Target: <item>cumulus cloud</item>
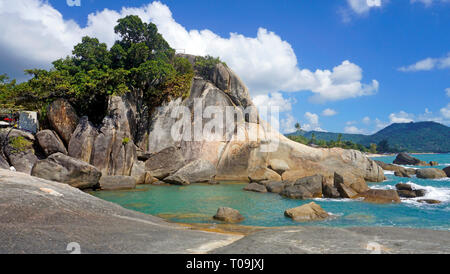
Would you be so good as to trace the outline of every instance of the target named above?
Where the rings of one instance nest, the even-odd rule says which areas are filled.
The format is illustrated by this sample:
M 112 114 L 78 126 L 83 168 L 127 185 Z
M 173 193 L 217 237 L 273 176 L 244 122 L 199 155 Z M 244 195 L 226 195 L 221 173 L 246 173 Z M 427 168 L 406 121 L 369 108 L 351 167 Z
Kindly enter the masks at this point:
M 229 37 L 222 37 L 208 29 L 200 30 L 188 30 L 174 20 L 169 7 L 159 2 L 153 2 L 138 8 L 125 7 L 118 11 L 106 9 L 88 15 L 86 27 L 81 27 L 73 20 L 65 20 L 59 11 L 43 0 L 20 0 L 12 1 L 0 0 L 0 53 L 0 66 L 8 71 L 36 67 L 50 67 L 50 62 L 70 54 L 73 47 L 85 35 L 94 36 L 111 46 L 117 38 L 113 30 L 117 20 L 122 17 L 132 14 L 140 16 L 144 21 L 155 23 L 162 34 L 173 48 L 181 49 L 190 54 L 219 56 L 243 78 L 253 96 L 281 91 L 291 92 L 310 91 L 314 93 L 313 102 L 333 101 L 374 94 L 380 85 L 374 79 L 368 84 L 362 83 L 362 68 L 346 60 L 332 69 L 320 69 L 312 70 L 300 67 L 296 56 L 290 44 L 275 33 L 263 28 L 258 29 L 255 37 L 249 37 L 236 33 L 230 33 Z
M 320 131 L 325 132 L 325 130 L 320 127 L 319 119 L 319 115 L 310 112 L 306 112 L 304 116 L 307 122 L 302 125 L 302 129 L 306 131 Z
M 281 112 L 290 111 L 292 108 L 292 102 L 295 102 L 295 100 L 290 98 L 288 99 L 284 98 L 282 94 L 278 92 L 273 92 L 273 93 L 265 95 L 257 95 L 253 97 L 253 102 L 258 108 L 262 107 L 266 107 L 270 108 L 273 107 L 278 107 L 279 111 Z
M 283 119 L 281 119 L 281 124 L 280 129 L 282 133 L 291 133 L 296 131 L 295 125 L 297 122 L 293 116 L 292 114 L 287 114 L 285 118 Z
M 439 58 L 427 58 L 419 61 L 413 64 L 408 66 L 400 67 L 399 70 L 405 72 L 426 71 L 432 70 L 435 69 L 445 69 L 450 68 L 450 51 L 446 56 Z
M 362 121 L 363 123 L 367 125 L 371 123 L 371 121 L 370 117 L 367 116 L 363 118 Z
M 450 120 L 450 103 L 445 107 L 440 109 L 440 112 L 443 117 L 447 120 Z
M 414 115 L 405 112 L 405 111 L 401 111 L 397 113 L 391 113 L 389 116 L 390 122 L 393 123 L 406 123 L 413 122 L 414 120 Z
M 337 114 L 337 111 L 336 111 L 332 109 L 328 108 L 326 109 L 322 112 L 323 117 L 324 116 L 333 116 Z
M 362 129 L 360 129 L 355 126 L 348 126 L 344 128 L 344 132 L 346 133 L 353 134 L 362 134 L 366 132 Z
M 370 9 L 375 8 L 380 8 L 382 5 L 382 1 L 380 0 L 347 0 L 347 2 L 349 6 L 355 13 L 360 14 L 367 13 Z

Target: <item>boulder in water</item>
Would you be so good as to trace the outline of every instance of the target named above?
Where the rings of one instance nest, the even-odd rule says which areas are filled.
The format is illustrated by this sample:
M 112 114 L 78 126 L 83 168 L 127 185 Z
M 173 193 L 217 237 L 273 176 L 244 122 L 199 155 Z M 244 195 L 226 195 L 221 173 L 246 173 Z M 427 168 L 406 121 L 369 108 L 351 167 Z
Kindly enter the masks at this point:
M 237 223 L 243 221 L 245 218 L 241 215 L 239 211 L 231 208 L 226 207 L 222 207 L 218 209 L 216 215 L 212 218 L 228 223 Z
M 364 202 L 377 203 L 399 203 L 401 202 L 398 194 L 396 190 L 385 190 L 375 189 L 371 189 L 363 193 L 358 194 L 355 198 L 363 198 Z
M 413 157 L 406 153 L 399 153 L 396 158 L 393 162 L 394 164 L 403 165 L 418 165 L 422 162 L 420 160 L 414 157 Z
M 258 192 L 262 193 L 266 193 L 267 191 L 267 187 L 261 184 L 255 183 L 250 183 L 243 189 L 246 191 Z
M 446 173 L 447 177 L 450 177 L 450 166 L 447 167 L 442 170 Z
M 425 179 L 438 179 L 447 177 L 447 174 L 442 170 L 435 168 L 426 168 L 422 169 L 418 169 L 416 175 L 418 178 Z
M 103 190 L 125 190 L 132 189 L 136 188 L 136 181 L 133 177 L 129 176 L 102 176 L 99 181 L 100 188 Z
M 317 204 L 313 202 L 310 203 L 296 208 L 289 209 L 284 212 L 285 216 L 291 218 L 295 221 L 312 221 L 323 220 L 329 217 L 330 215 Z

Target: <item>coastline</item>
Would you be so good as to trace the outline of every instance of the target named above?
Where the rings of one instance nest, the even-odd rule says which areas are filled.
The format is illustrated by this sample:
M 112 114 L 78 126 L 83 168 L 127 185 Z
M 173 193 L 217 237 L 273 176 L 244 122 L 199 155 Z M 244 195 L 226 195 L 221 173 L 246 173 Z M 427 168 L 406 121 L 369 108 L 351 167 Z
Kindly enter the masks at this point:
M 384 157 L 395 156 L 397 155 L 397 153 L 379 154 L 371 154 L 370 153 L 366 154 L 367 157 L 372 158 Z M 407 153 L 410 155 L 430 155 L 441 154 L 443 153 L 428 152 L 424 152 L 422 153 Z

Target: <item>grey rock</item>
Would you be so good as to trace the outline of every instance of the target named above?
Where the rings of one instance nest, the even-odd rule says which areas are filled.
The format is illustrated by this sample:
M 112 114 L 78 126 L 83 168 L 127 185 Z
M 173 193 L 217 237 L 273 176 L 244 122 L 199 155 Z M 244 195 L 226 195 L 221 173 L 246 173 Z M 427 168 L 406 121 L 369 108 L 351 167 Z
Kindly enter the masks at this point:
M 55 131 L 49 130 L 41 130 L 43 131 L 39 131 L 36 135 L 37 142 L 44 152 L 46 156 L 59 152 L 67 155 L 68 153 L 62 141 Z
M 323 187 L 323 196 L 326 198 L 334 198 L 332 199 L 340 198 L 341 196 L 337 188 L 333 186 L 326 184 L 324 184 Z
M 423 169 L 418 169 L 416 175 L 418 178 L 427 179 L 436 179 L 443 178 L 447 177 L 446 173 L 442 170 L 434 168 L 425 168 Z
M 163 179 L 174 173 L 184 166 L 185 162 L 184 158 L 179 149 L 175 147 L 170 147 L 158 152 L 152 154 L 149 159 L 145 162 L 146 168 L 154 177 L 159 179 Z
M 145 167 L 145 163 L 141 161 L 135 161 L 132 168 L 131 173 L 131 177 L 132 177 L 136 180 L 136 184 L 140 185 L 141 184 L 145 184 L 146 182 L 147 171 L 146 171 Z
M 190 185 L 190 181 L 185 177 L 182 175 L 177 175 L 173 174 L 175 175 L 171 175 L 163 179 L 164 182 L 169 184 L 180 185 Z
M 30 174 L 34 164 L 35 164 L 38 159 L 35 154 L 35 151 L 33 145 L 35 141 L 35 137 L 31 134 L 21 130 L 13 129 L 10 131 L 2 133 L 3 137 L 2 137 L 4 144 L 3 151 L 10 165 L 14 167 L 18 172 L 22 172 L 28 174 Z
M 415 197 L 422 197 L 426 195 L 427 191 L 424 189 L 416 189 L 417 190 L 414 190 L 415 195 L 417 196 Z
M 246 191 L 256 192 L 265 193 L 267 192 L 267 188 L 263 185 L 256 183 L 250 183 L 243 189 Z
M 59 135 L 66 144 L 69 144 L 72 134 L 77 126 L 79 119 L 74 109 L 69 102 L 64 99 L 57 99 L 49 105 L 47 113 L 48 120 L 50 125 Z
M 442 170 L 446 173 L 447 177 L 450 177 L 450 166 L 447 167 Z
M 226 207 L 222 207 L 218 209 L 216 215 L 212 218 L 228 223 L 235 223 L 242 222 L 245 218 L 241 215 L 239 211 L 231 208 Z
M 97 130 L 88 119 L 89 118 L 85 116 L 80 119 L 79 123 L 73 133 L 68 146 L 68 155 L 74 158 L 82 160 L 87 163 L 91 162 L 92 153 L 94 149 L 94 145 L 95 139 L 98 134 Z
M 406 198 L 416 198 L 417 196 L 415 191 L 407 190 L 397 190 L 397 192 L 399 196 L 399 197 Z
M 344 177 L 338 173 L 335 173 L 334 176 L 334 186 L 338 191 L 341 197 L 344 198 L 353 198 L 359 193 L 349 186 L 347 185 L 349 184 L 345 179 L 344 181 Z
M 99 181 L 100 189 L 105 190 L 123 190 L 132 189 L 136 188 L 136 181 L 133 177 L 129 176 L 102 176 Z
M 217 172 L 216 167 L 206 160 L 199 159 L 192 162 L 181 168 L 177 171 L 171 177 L 185 178 L 188 182 L 193 183 L 205 183 L 209 182 L 213 180 Z
M 37 177 L 62 183 L 81 189 L 93 188 L 97 186 L 101 175 L 97 168 L 81 160 L 70 157 L 61 153 L 56 153 L 43 160 L 37 161 L 32 170 L 31 175 Z
M 394 174 L 395 176 L 399 177 L 410 178 L 410 176 L 406 170 L 407 169 L 402 169 L 404 170 L 395 171 Z
M 283 190 L 285 185 L 284 182 L 270 182 L 266 184 L 266 186 L 267 190 L 272 193 L 281 193 Z
M 399 153 L 393 163 L 395 164 L 402 165 L 418 165 L 420 162 L 420 160 L 407 154 L 408 153 Z
M 2 152 L 0 150 L 0 168 L 3 169 L 8 169 L 8 171 L 10 167 L 8 162 L 5 157 L 4 157 Z
M 397 183 L 399 184 L 395 184 L 397 185 L 395 186 L 397 190 L 402 190 L 413 191 L 413 189 L 411 185 L 409 184 L 401 183 Z

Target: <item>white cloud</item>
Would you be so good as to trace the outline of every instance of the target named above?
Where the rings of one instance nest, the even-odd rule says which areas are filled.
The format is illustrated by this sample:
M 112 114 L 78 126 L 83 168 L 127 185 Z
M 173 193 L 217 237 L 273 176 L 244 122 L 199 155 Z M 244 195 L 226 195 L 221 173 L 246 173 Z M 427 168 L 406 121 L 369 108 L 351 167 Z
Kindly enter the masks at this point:
M 286 118 L 281 120 L 281 126 L 280 128 L 282 133 L 291 133 L 296 131 L 295 125 L 297 122 L 294 117 L 290 114 L 288 114 L 287 113 Z
M 370 117 L 367 116 L 363 118 L 362 121 L 363 123 L 367 125 L 371 123 L 371 121 Z
M 344 132 L 346 133 L 353 134 L 364 134 L 365 132 L 364 130 L 360 129 L 355 126 L 348 126 L 344 128 Z
M 278 107 L 280 112 L 290 111 L 292 108 L 292 102 L 296 102 L 292 99 L 285 99 L 282 94 L 278 92 L 276 92 L 266 95 L 257 95 L 253 97 L 253 102 L 258 108 L 263 107 Z
M 427 58 L 419 61 L 414 64 L 408 66 L 400 67 L 399 70 L 405 72 L 423 71 L 427 71 L 435 69 L 445 69 L 450 68 L 450 51 L 445 57 L 437 58 Z
M 446 92 L 446 94 L 449 98 L 450 96 L 450 88 L 446 88 L 445 90 Z
M 159 2 L 153 2 L 138 8 L 122 8 L 120 12 L 107 9 L 88 15 L 86 27 L 82 28 L 76 22 L 64 19 L 60 13 L 44 0 L 20 0 L 12 1 L 0 0 L 0 34 L 0 53 L 0 66 L 20 70 L 36 66 L 48 68 L 51 61 L 69 55 L 74 45 L 79 42 L 84 35 L 94 36 L 111 46 L 117 38 L 113 30 L 119 18 L 132 14 L 139 15 L 144 21 L 156 23 L 160 32 L 173 48 L 182 49 L 191 54 L 220 56 L 244 80 L 253 96 L 281 91 L 291 92 L 310 91 L 314 92 L 313 101 L 318 102 L 341 100 L 374 94 L 378 89 L 379 83 L 375 80 L 368 84 L 362 83 L 362 69 L 349 61 L 344 61 L 332 69 L 312 70 L 300 67 L 296 56 L 290 44 L 273 32 L 263 28 L 258 29 L 255 37 L 249 37 L 236 33 L 230 33 L 229 37 L 222 37 L 207 29 L 201 30 L 188 30 L 174 20 L 169 7 Z M 378 5 L 375 0 L 372 5 Z
M 450 103 L 445 107 L 440 109 L 440 112 L 443 117 L 447 120 L 450 120 Z
M 450 0 L 411 0 L 411 3 L 413 3 L 417 2 L 422 3 L 426 6 L 430 6 L 431 4 L 440 2 L 443 3 L 450 3 Z
M 355 13 L 360 14 L 367 13 L 370 9 L 375 8 L 380 8 L 382 5 L 382 1 L 380 0 L 347 0 L 347 2 L 349 6 Z
M 304 116 L 307 121 L 307 123 L 305 123 L 302 125 L 302 129 L 306 131 L 320 131 L 325 132 L 325 130 L 321 128 L 320 129 L 319 117 L 317 114 L 309 112 L 306 112 Z
M 337 112 L 335 110 L 328 108 L 326 109 L 322 112 L 323 117 L 324 116 L 333 116 L 337 114 Z
M 406 123 L 413 122 L 414 120 L 414 115 L 412 114 L 406 113 L 405 111 L 401 111 L 397 113 L 391 113 L 389 116 L 390 122 L 393 123 Z

